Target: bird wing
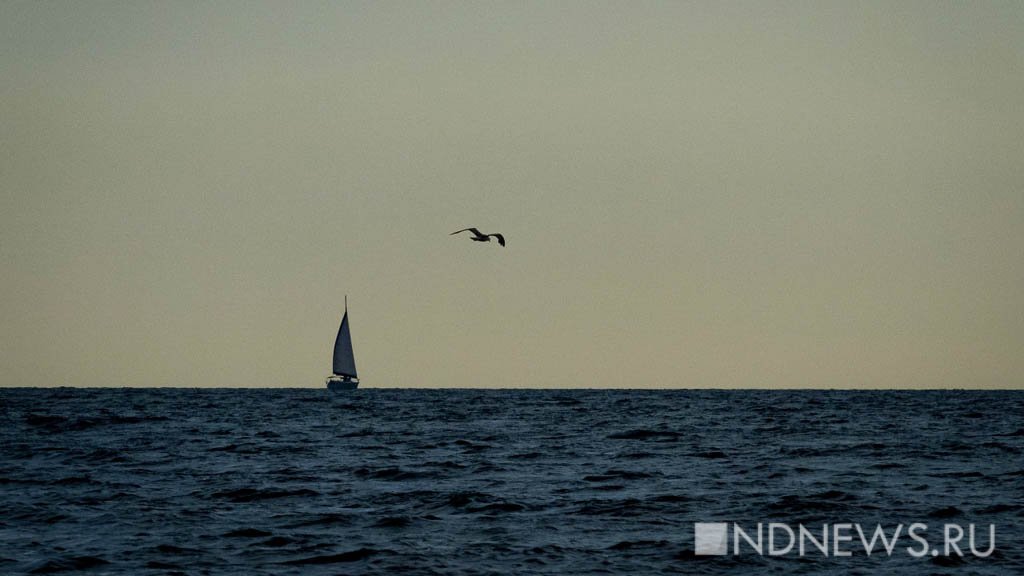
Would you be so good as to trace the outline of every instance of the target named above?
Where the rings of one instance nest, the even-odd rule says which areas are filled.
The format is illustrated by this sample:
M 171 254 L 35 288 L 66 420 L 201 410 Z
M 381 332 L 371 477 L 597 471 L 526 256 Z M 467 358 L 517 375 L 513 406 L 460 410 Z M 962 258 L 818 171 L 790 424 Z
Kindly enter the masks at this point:
M 482 236 L 482 235 L 478 229 L 474 228 L 467 228 L 452 233 L 449 235 L 453 235 L 462 232 L 466 231 L 470 231 L 476 235 L 478 236 Z
M 492 236 L 496 238 L 497 239 L 499 244 L 504 247 L 505 245 L 505 240 L 502 234 L 496 234 L 491 234 L 487 236 Z

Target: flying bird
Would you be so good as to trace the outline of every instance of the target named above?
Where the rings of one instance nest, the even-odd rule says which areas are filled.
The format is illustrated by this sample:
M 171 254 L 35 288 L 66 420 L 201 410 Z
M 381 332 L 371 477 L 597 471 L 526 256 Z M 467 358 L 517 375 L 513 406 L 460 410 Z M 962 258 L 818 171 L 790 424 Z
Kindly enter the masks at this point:
M 496 234 L 483 234 L 476 228 L 469 228 L 461 230 L 449 234 L 452 235 L 467 231 L 473 232 L 474 236 L 471 240 L 479 242 L 489 242 L 491 237 L 496 238 L 499 244 L 504 247 L 505 245 L 505 240 L 502 234 L 494 233 Z

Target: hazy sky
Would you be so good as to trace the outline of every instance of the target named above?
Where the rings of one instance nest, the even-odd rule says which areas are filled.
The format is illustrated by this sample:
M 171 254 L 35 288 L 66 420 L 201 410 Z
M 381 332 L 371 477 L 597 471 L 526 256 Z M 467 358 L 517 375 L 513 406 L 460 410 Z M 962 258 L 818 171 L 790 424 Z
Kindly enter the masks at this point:
M 1023 387 L 1024 379 L 1024 10 L 1023 2 L 392 2 L 47 2 L 6 0 L 0 11 L 0 385 L 322 387 L 347 293 L 356 358 L 365 387 Z M 447 235 L 468 225 L 506 234 L 507 248 Z

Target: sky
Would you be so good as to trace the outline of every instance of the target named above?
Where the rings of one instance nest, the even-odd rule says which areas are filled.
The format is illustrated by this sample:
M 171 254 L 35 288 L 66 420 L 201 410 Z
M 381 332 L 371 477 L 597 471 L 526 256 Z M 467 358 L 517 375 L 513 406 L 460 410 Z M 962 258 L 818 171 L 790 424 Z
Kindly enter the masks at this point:
M 359 375 L 365 387 L 705 388 L 1024 388 L 1024 2 L 919 2 L 526 2 L 46 2 L 7 0 L 0 10 L 0 386 L 323 387 L 346 294 Z M 505 234 L 506 248 L 448 234 L 469 226 Z

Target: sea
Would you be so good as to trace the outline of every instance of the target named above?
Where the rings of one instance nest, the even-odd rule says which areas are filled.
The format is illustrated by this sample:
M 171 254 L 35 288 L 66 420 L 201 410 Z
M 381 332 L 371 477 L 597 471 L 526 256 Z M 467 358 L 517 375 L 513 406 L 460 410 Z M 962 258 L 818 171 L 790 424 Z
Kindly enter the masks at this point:
M 363 389 L 338 395 L 322 389 L 50 389 L 0 388 L 0 574 L 234 575 L 437 574 L 781 574 L 1024 575 L 1024 391 L 583 390 Z M 891 552 L 877 538 L 869 556 L 865 541 L 880 530 Z

